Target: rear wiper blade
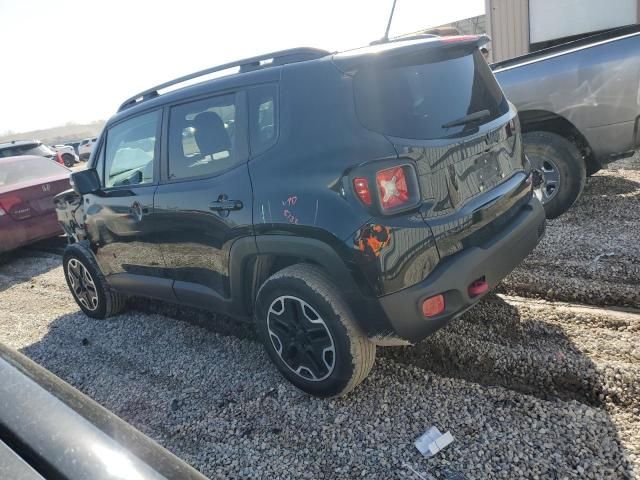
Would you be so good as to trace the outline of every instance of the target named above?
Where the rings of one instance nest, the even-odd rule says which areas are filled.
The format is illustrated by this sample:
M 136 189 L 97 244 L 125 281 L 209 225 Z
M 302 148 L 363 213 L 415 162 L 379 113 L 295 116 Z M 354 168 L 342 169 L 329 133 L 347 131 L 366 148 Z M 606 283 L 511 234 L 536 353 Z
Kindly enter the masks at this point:
M 465 116 L 442 125 L 441 128 L 448 128 L 468 124 L 476 121 L 481 120 L 489 116 L 490 116 L 490 111 L 485 109 L 469 114 Z

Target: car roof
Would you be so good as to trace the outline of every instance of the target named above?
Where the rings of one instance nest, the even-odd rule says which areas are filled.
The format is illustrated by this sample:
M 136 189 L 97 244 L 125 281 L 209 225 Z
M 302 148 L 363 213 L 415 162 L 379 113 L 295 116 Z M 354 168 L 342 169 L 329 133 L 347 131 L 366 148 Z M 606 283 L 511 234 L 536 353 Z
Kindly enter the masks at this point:
M 148 110 L 156 109 L 167 104 L 181 100 L 239 87 L 244 87 L 260 83 L 278 80 L 283 67 L 294 64 L 303 64 L 331 58 L 331 52 L 315 48 L 301 47 L 266 54 L 246 59 L 236 61 L 202 70 L 158 85 L 127 99 L 120 107 L 117 113 L 106 123 L 105 128 L 120 120 Z M 168 89 L 172 91 L 160 94 L 159 92 Z M 201 80 L 194 83 L 197 78 Z
M 41 144 L 42 143 L 38 140 L 15 140 L 8 142 L 0 143 L 0 150 L 14 147 L 19 146 L 28 146 L 32 145 L 36 146 Z

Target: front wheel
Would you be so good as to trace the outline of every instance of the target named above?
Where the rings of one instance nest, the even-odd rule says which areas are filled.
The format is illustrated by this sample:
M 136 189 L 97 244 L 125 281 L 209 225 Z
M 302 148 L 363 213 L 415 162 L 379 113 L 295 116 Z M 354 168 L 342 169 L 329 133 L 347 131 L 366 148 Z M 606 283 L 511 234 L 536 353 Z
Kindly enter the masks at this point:
M 536 131 L 523 134 L 524 150 L 531 164 L 533 177 L 534 193 L 544 206 L 546 217 L 550 219 L 558 217 L 570 208 L 578 198 L 584 186 L 586 179 L 586 167 L 578 148 L 570 141 L 554 133 L 541 131 Z
M 376 347 L 359 331 L 345 302 L 322 270 L 312 265 L 300 264 L 285 268 L 267 279 L 258 292 L 254 314 L 258 333 L 271 359 L 283 376 L 300 389 L 312 395 L 323 397 L 335 397 L 347 394 L 367 377 L 375 361 Z
M 65 279 L 74 299 L 83 312 L 90 317 L 102 319 L 119 313 L 125 306 L 126 298 L 122 295 L 111 290 L 100 270 L 89 248 L 82 244 L 78 243 L 67 246 L 63 255 L 63 264 Z

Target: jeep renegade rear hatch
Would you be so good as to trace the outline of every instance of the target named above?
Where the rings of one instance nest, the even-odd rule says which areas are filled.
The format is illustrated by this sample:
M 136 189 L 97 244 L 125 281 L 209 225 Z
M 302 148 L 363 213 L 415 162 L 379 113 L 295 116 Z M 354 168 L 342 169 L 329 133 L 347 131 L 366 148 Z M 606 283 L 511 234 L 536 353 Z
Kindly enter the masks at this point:
M 357 117 L 366 128 L 383 134 L 393 143 L 399 157 L 413 160 L 416 168 L 422 201 L 422 215 L 432 229 L 442 258 L 468 247 L 483 245 L 516 214 L 519 207 L 528 201 L 522 151 L 515 110 L 510 106 L 478 48 L 479 37 L 454 37 L 392 43 L 334 56 L 334 63 L 352 79 Z

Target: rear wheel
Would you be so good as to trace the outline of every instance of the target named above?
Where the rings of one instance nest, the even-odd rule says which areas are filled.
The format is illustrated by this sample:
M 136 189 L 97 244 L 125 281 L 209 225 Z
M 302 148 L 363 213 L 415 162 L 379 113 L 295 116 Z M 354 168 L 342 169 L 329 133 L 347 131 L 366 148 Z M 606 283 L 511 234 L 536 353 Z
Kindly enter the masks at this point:
M 312 395 L 324 397 L 345 395 L 366 378 L 375 362 L 376 347 L 358 329 L 346 304 L 338 291 L 319 268 L 309 265 L 301 264 L 285 268 L 267 279 L 258 292 L 255 311 L 255 319 L 258 332 L 269 356 L 283 376 L 300 389 Z
M 547 218 L 556 218 L 570 208 L 579 196 L 584 186 L 586 178 L 586 167 L 578 148 L 571 142 L 556 134 L 549 132 L 536 131 L 523 134 L 524 149 L 532 168 L 534 188 L 534 193 L 544 206 Z
M 74 165 L 74 159 L 72 155 L 67 153 L 66 153 L 62 155 L 62 159 L 64 164 L 66 167 L 70 167 Z
M 126 297 L 112 290 L 104 278 L 90 250 L 85 245 L 77 243 L 66 247 L 63 257 L 63 263 L 65 278 L 75 301 L 85 314 L 91 317 L 102 319 L 117 314 L 125 307 Z

